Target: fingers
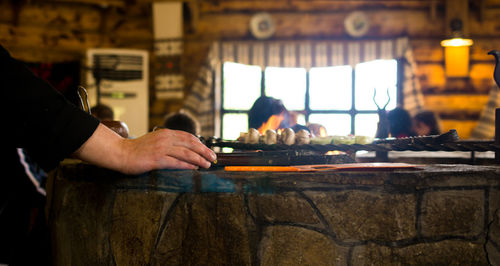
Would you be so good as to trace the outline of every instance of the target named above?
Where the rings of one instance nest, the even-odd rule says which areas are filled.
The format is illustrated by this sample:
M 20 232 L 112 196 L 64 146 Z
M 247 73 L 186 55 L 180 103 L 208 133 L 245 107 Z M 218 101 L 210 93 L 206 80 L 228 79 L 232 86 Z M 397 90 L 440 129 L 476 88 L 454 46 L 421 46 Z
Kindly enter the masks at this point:
M 210 161 L 203 157 L 198 153 L 194 152 L 194 151 L 187 148 L 178 146 L 171 150 L 168 154 L 170 156 L 174 158 L 185 162 L 190 164 L 199 166 L 205 168 L 209 168 L 211 165 Z
M 193 135 L 189 133 L 181 131 L 172 131 L 174 135 L 179 141 L 174 142 L 173 145 L 183 147 L 188 149 L 202 156 L 206 160 L 213 163 L 216 159 L 216 155 L 213 151 L 203 144 L 202 144 L 200 140 Z

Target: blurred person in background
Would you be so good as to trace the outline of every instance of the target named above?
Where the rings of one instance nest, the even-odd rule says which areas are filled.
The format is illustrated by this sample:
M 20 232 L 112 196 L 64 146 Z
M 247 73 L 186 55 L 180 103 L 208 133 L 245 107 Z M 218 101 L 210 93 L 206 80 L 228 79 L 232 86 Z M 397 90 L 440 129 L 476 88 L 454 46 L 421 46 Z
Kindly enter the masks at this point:
M 324 137 L 328 136 L 327 130 L 326 129 L 323 125 L 316 123 L 307 123 L 307 126 L 311 133 L 313 137 Z
M 90 109 L 92 115 L 102 121 L 105 120 L 114 120 L 114 113 L 111 107 L 107 105 L 103 104 L 99 104 L 94 106 Z
M 187 132 L 192 134 L 196 136 L 200 134 L 200 127 L 199 123 L 196 118 L 186 111 L 182 109 L 178 111 L 167 115 L 166 115 L 164 119 L 163 127 L 168 129 L 179 130 Z
M 277 130 L 279 128 L 284 128 L 289 126 L 287 120 L 285 120 L 288 112 L 281 100 L 270 97 L 264 96 L 260 96 L 254 103 L 249 111 L 248 116 L 248 124 L 249 128 L 254 128 L 258 130 L 263 135 L 267 129 Z
M 391 137 L 398 138 L 402 138 L 407 137 L 414 136 L 412 121 L 410 114 L 407 111 L 400 107 L 396 107 L 396 108 L 388 112 L 387 117 L 389 124 L 389 132 Z
M 298 113 L 289 111 L 287 109 L 284 105 L 281 100 L 265 96 L 261 96 L 255 101 L 248 114 L 248 122 L 249 128 L 254 128 L 258 130 L 260 134 L 264 134 L 269 129 L 275 130 L 289 128 L 293 129 L 295 133 L 302 129 L 303 129 L 309 132 L 312 131 L 307 127 L 297 123 L 297 119 Z
M 436 114 L 434 112 L 425 110 L 427 111 L 422 111 L 416 114 L 413 119 L 413 125 L 414 131 L 418 136 L 437 135 L 441 134 L 441 130 L 440 121 Z

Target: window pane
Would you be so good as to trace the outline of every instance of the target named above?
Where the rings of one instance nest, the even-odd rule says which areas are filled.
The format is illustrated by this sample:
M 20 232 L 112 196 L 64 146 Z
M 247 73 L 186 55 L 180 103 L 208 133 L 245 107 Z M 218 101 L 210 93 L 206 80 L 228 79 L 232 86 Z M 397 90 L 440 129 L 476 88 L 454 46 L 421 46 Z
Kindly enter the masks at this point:
M 346 114 L 311 114 L 309 117 L 309 123 L 317 123 L 323 125 L 326 129 L 328 135 L 349 135 L 351 132 L 351 119 L 350 115 Z
M 382 108 L 388 100 L 387 91 L 389 89 L 390 102 L 385 109 L 390 110 L 396 108 L 397 98 L 397 91 L 396 87 L 397 81 L 397 60 L 377 60 L 358 64 L 355 69 L 355 108 L 359 110 L 378 110 L 373 100 L 374 89 L 376 89 L 376 100 L 378 105 Z
M 306 125 L 305 115 L 301 114 L 300 114 L 298 115 L 297 116 L 297 123 L 301 125 Z
M 288 110 L 303 110 L 305 107 L 306 75 L 306 70 L 303 68 L 289 68 L 267 67 L 265 71 L 265 92 L 266 96 L 274 97 L 283 101 L 283 103 Z
M 377 126 L 379 119 L 378 114 L 359 114 L 355 116 L 355 135 L 366 136 L 375 137 Z
M 247 132 L 248 130 L 248 118 L 247 114 L 224 114 L 222 123 L 223 127 L 222 132 L 222 138 L 225 139 L 231 140 L 235 140 L 240 136 L 240 132 Z
M 336 66 L 338 67 L 333 67 L 311 68 L 310 73 L 310 88 L 309 92 L 310 98 L 310 108 L 314 110 L 347 110 L 351 109 L 352 101 L 352 66 Z
M 223 108 L 229 110 L 246 110 L 250 109 L 255 100 L 260 96 L 261 90 L 261 79 L 262 73 L 260 67 L 234 63 L 230 62 L 225 62 L 223 68 L 224 87 L 223 100 Z

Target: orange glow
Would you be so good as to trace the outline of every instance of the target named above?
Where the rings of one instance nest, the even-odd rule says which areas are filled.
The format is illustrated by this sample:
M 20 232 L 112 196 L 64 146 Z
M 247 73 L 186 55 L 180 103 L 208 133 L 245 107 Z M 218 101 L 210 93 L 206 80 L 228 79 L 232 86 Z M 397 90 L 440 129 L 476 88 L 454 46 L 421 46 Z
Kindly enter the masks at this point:
M 445 48 L 445 68 L 447 77 L 467 77 L 469 73 L 469 46 L 449 46 Z
M 467 77 L 469 74 L 469 46 L 473 45 L 473 41 L 471 39 L 453 38 L 454 39 L 443 40 L 441 43 L 445 50 L 445 68 L 447 77 Z
M 258 130 L 261 135 L 265 134 L 266 130 L 270 129 L 275 130 L 277 130 L 279 126 L 284 119 L 284 115 L 282 114 L 278 115 L 273 115 L 266 121 L 268 122 L 264 122 Z

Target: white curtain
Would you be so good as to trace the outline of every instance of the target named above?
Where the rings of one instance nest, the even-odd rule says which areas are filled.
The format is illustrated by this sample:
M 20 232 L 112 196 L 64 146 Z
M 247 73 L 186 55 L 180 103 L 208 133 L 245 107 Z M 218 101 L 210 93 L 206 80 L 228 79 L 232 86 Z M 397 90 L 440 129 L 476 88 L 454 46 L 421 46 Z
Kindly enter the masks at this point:
M 302 67 L 308 69 L 312 67 L 321 67 L 341 65 L 350 65 L 354 67 L 358 63 L 380 59 L 403 59 L 404 65 L 403 95 L 403 107 L 413 114 L 424 108 L 424 101 L 420 86 L 415 75 L 416 66 L 412 51 L 409 46 L 409 39 L 404 38 L 362 41 L 342 41 L 338 40 L 306 41 L 236 41 L 216 42 L 212 44 L 206 63 L 200 70 L 198 78 L 194 83 L 190 94 L 186 99 L 184 107 L 194 113 L 200 121 L 203 136 L 220 136 L 219 118 L 220 114 L 220 80 L 222 63 L 229 61 L 239 63 L 259 66 L 263 69 L 268 66 L 285 67 Z
M 496 108 L 500 108 L 500 94 L 499 89 L 495 83 L 493 83 L 490 88 L 490 90 L 487 103 L 481 112 L 479 120 L 476 127 L 472 131 L 470 137 L 472 139 L 494 139 L 495 135 L 495 112 Z

